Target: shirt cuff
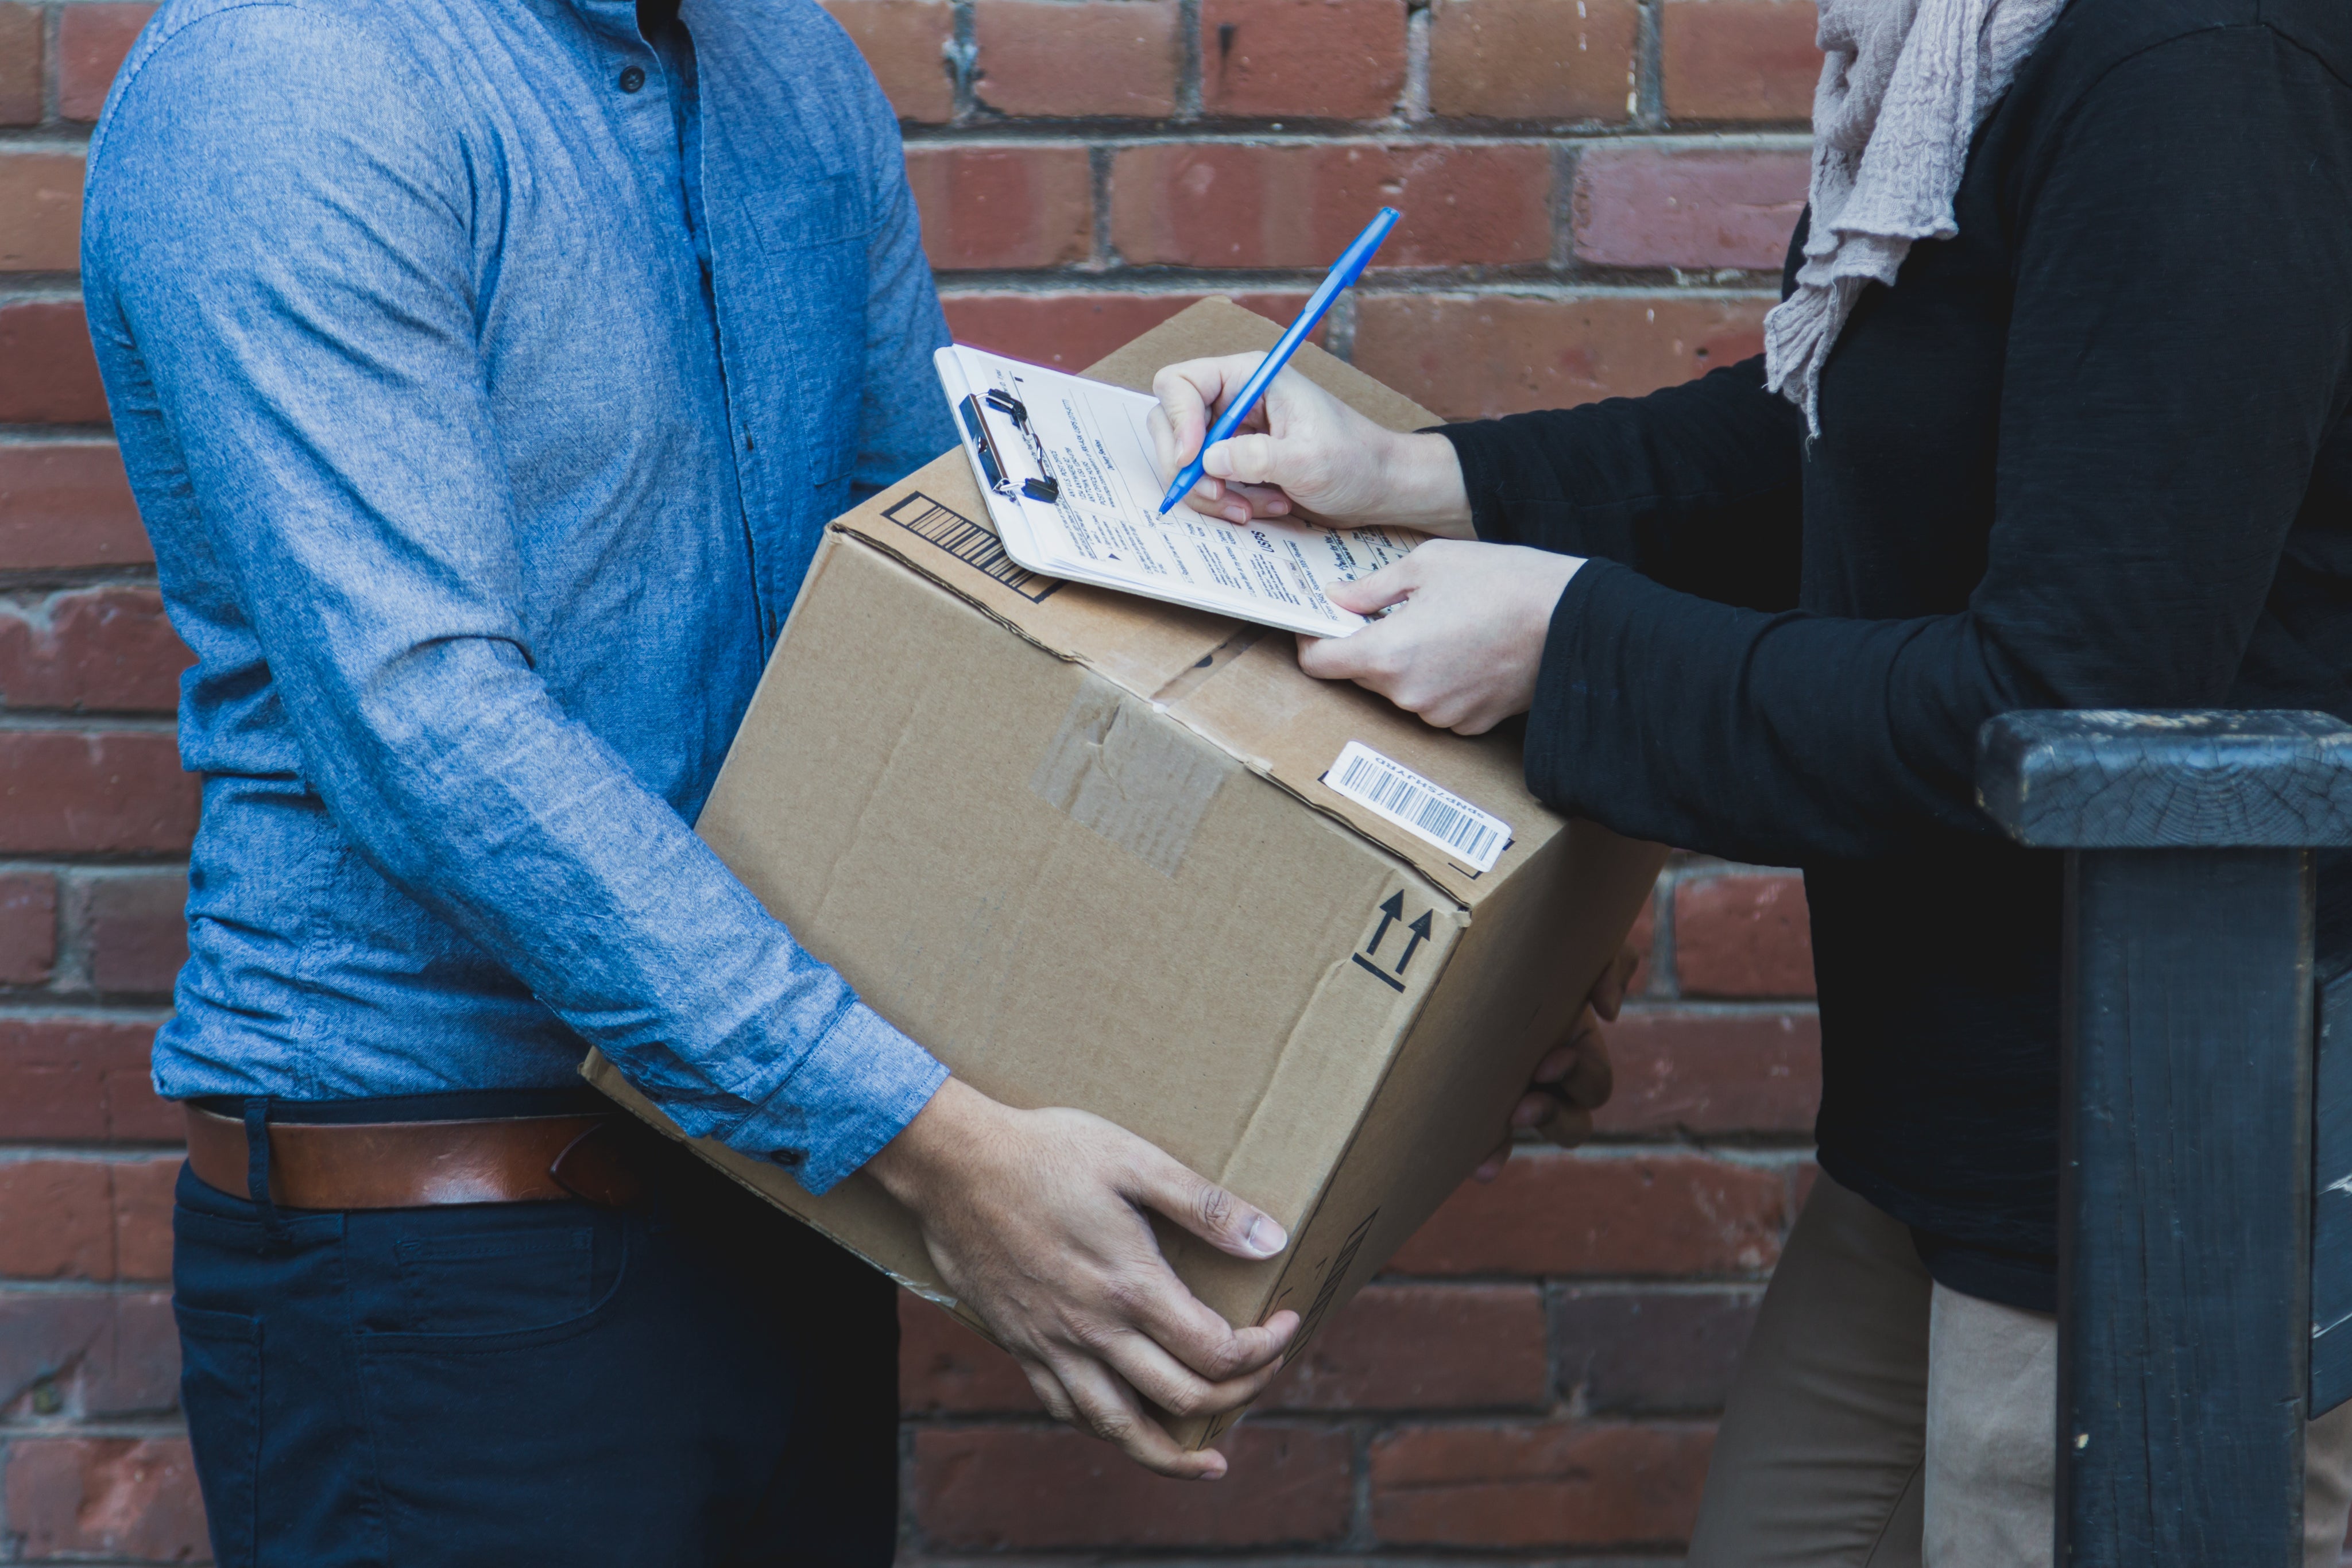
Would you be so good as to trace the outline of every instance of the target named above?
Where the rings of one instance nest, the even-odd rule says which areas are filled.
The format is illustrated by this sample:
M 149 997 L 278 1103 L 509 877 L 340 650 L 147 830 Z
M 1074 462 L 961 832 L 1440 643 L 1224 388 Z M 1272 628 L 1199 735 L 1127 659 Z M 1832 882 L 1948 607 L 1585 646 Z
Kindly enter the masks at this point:
M 914 1118 L 950 1074 L 940 1062 L 860 1001 L 844 1009 L 774 1094 L 722 1138 L 730 1148 L 785 1166 L 808 1193 L 819 1197 L 877 1154 Z
M 1575 765 L 1583 754 L 1578 729 L 1588 721 L 1594 693 L 1586 642 L 1594 633 L 1596 616 L 1605 621 L 1612 612 L 1600 608 L 1616 603 L 1618 593 L 1648 586 L 1630 570 L 1599 558 L 1588 558 L 1567 582 L 1552 612 L 1523 742 L 1524 778 L 1530 793 L 1552 810 L 1582 813 L 1590 809 L 1574 791 Z
M 1454 445 L 1462 472 L 1474 529 L 1478 539 L 1493 542 L 1517 542 L 1498 498 L 1502 471 L 1495 449 L 1502 433 L 1496 423 L 1490 420 L 1431 426 L 1428 432 L 1442 435 Z

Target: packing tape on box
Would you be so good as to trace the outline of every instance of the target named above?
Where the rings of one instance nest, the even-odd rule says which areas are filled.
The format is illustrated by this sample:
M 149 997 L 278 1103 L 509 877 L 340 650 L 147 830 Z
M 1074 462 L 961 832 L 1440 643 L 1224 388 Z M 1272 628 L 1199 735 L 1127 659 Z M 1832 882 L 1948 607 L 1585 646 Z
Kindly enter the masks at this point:
M 1142 860 L 1172 879 L 1212 800 L 1240 764 L 1099 675 L 1088 671 L 1029 780 L 1029 789 L 1089 830 Z

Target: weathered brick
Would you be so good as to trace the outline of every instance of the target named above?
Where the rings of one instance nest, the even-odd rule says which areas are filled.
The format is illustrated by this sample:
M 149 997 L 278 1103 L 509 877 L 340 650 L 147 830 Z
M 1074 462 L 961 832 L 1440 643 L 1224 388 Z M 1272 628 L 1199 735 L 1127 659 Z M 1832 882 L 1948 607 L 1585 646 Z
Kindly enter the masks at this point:
M 106 1162 L 88 1159 L 32 1158 L 0 1162 L 0 1277 L 37 1280 L 75 1279 L 104 1281 L 113 1279 L 115 1239 L 110 1166 Z
M 82 1415 L 104 1416 L 171 1410 L 177 1402 L 178 1349 L 168 1291 L 0 1291 L 0 1411 L 5 1411 L 41 1383 L 71 1394 Z
M 1721 1409 L 1734 1371 L 1752 1329 L 1761 1291 L 1752 1289 L 1667 1291 L 1653 1289 L 1564 1287 L 1551 1301 L 1551 1326 L 1559 1370 L 1559 1394 L 1580 1410 L 1602 1415 L 1712 1414 Z
M 1622 121 L 1633 112 L 1639 6 L 1631 0 L 1434 0 L 1430 19 L 1430 107 L 1439 116 L 1465 119 Z
M 945 269 L 1052 267 L 1086 258 L 1092 249 L 1091 174 L 1087 149 L 1076 146 L 937 146 L 918 144 L 908 149 L 908 175 L 921 213 L 925 250 L 935 267 Z
M 60 14 L 58 37 L 58 108 L 62 119 L 92 122 L 98 119 L 112 80 L 155 6 L 142 4 L 93 3 L 66 6 Z
M 1714 1433 L 1709 1427 L 1579 1423 L 1496 1427 L 1409 1427 L 1381 1436 L 1370 1448 L 1371 1518 L 1374 1531 L 1386 1543 L 1478 1548 L 1631 1548 L 1680 1545 L 1685 1539 L 1696 1514 Z
M 1675 889 L 1675 968 L 1682 995 L 1689 997 L 1811 997 L 1815 989 L 1808 910 L 1801 878 L 1792 874 L 1731 874 L 1682 878 Z
M 30 125 L 38 122 L 42 112 L 42 14 L 36 6 L 6 0 L 0 4 L 0 125 Z
M 1544 1312 L 1538 1291 L 1532 1285 L 1437 1285 L 1379 1284 L 1362 1291 L 1318 1333 L 1259 1402 L 1264 1410 L 1395 1410 L 1450 1408 L 1539 1408 L 1546 1403 L 1549 1376 Z
M 101 993 L 168 995 L 187 956 L 185 909 L 189 883 L 184 871 L 128 872 L 76 878 L 68 915 L 79 924 L 88 956 L 90 984 Z
M 1179 9 L 1172 0 L 980 0 L 973 10 L 977 68 L 975 94 L 981 102 L 1010 116 L 1037 118 L 1150 118 L 1168 115 L 1175 109 Z
M 147 730 L 0 730 L 0 852 L 117 852 L 184 851 L 192 840 L 199 806 L 196 779 L 180 769 L 175 739 L 171 734 Z
M 1810 1132 L 1820 1098 L 1820 1025 L 1811 1014 L 1784 1013 L 1727 1015 L 1661 1011 L 1629 1013 L 1606 1031 L 1615 1077 L 1612 1100 L 1595 1113 L 1595 1130 L 1609 1134 L 1804 1134 Z
M 15 872 L 0 874 L 0 985 L 37 985 L 48 977 L 56 958 L 58 892 L 55 875 L 45 872 Z
M 1377 267 L 1525 264 L 1544 261 L 1551 247 L 1550 155 L 1535 145 L 1346 142 L 1307 145 L 1154 144 L 1120 149 L 1113 166 L 1110 202 L 1113 245 L 1128 264 L 1234 267 L 1319 267 L 1328 266 L 1381 204 L 1399 206 L 1405 214 L 1375 259 Z
M 1823 60 L 1816 45 L 1817 10 L 1811 0 L 1664 0 L 1661 14 L 1662 88 L 1666 112 L 1677 120 L 1809 123 Z
M 1810 160 L 1803 151 L 1679 149 L 1633 145 L 1591 148 L 1579 160 L 1572 205 L 1575 254 L 1583 261 L 1602 267 L 1779 270 L 1807 195 Z
M 824 7 L 854 39 L 901 120 L 942 124 L 952 117 L 955 96 L 947 56 L 953 34 L 953 11 L 949 0 L 824 0 Z
M 1285 1545 L 1335 1542 L 1348 1528 L 1351 1504 L 1350 1441 L 1344 1432 L 1249 1421 L 1219 1444 L 1232 1467 L 1225 1479 L 1210 1486 L 1154 1477 L 1089 1435 L 1061 1427 L 931 1429 L 916 1432 L 910 1490 L 918 1525 L 933 1547 L 960 1550 Z
M 149 1066 L 155 1023 L 109 1017 L 0 1018 L 0 1140 L 175 1141 L 181 1134 L 181 1111 L 152 1092 Z
M 103 423 L 109 417 L 104 391 L 79 299 L 30 299 L 0 305 L 0 423 Z
M 169 1291 L 115 1292 L 108 1297 L 115 1308 L 110 1345 L 101 1342 L 101 1354 L 83 1365 L 79 1401 L 85 1415 L 104 1416 L 170 1410 L 177 1406 L 181 1353 Z
M 4 1414 L 38 1383 L 55 1384 L 73 1375 L 112 1333 L 114 1295 L 103 1291 L 34 1292 L 0 1289 L 0 1414 Z
M 162 1280 L 170 1278 L 171 1194 L 182 1156 L 176 1154 L 121 1161 L 40 1157 L 0 1162 L 0 1277 L 28 1279 Z
M 171 1277 L 173 1191 L 184 1156 L 175 1153 L 167 1155 L 110 1163 L 115 1239 L 115 1278 L 127 1281 L 168 1281 Z
M 1400 0 L 1202 0 L 1200 9 L 1201 92 L 1203 110 L 1212 117 L 1357 120 L 1383 118 L 1392 111 L 1404 89 L 1407 6 Z
M 177 707 L 179 674 L 194 659 L 171 625 L 157 591 L 142 587 L 112 586 L 55 593 L 37 600 L 0 602 L 0 706 L 17 709 L 71 709 L 83 711 L 171 713 Z
M 1603 295 L 1559 298 L 1492 295 L 1381 294 L 1360 299 L 1353 361 L 1360 368 L 1448 417 L 1474 418 L 1578 404 L 1612 396 L 1639 395 L 1760 353 L 1762 319 L 1771 302 L 1762 298 Z
M 909 1415 L 1035 1413 L 1043 1410 L 1013 1358 L 945 1312 L 904 1291 L 898 1298 L 899 1343 L 899 1396 L 902 1411 Z
M 82 153 L 0 148 L 0 272 L 70 272 L 78 270 L 80 214 L 84 164 Z
M 209 1559 L 204 1511 L 189 1446 L 184 1437 L 18 1437 L 7 1448 L 5 1495 L 9 1529 L 21 1539 L 26 1561 L 90 1557 L 128 1558 L 144 1562 L 187 1562 Z
M 46 570 L 152 562 L 152 549 L 141 522 L 117 449 L 111 441 L 0 444 L 0 570 Z
M 1205 296 L 1198 294 L 1119 293 L 949 293 L 941 298 L 956 342 L 1074 371 L 1088 366 Z M 1287 322 L 1304 306 L 1305 294 L 1243 294 L 1232 296 L 1234 302 L 1267 318 Z M 1325 340 L 1328 322 L 1312 336 L 1318 342 Z
M 1776 1260 L 1786 1218 L 1786 1186 L 1779 1172 L 1690 1155 L 1628 1156 L 1521 1152 L 1493 1184 L 1465 1183 L 1398 1254 L 1390 1270 L 1406 1275 L 1490 1274 L 1659 1276 L 1745 1274 L 1767 1269 Z

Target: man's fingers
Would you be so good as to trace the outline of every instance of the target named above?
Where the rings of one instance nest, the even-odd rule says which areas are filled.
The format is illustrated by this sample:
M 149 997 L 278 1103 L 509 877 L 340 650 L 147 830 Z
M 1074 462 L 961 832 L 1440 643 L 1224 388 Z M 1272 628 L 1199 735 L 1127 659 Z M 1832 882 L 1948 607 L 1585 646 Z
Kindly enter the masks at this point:
M 1066 1423 L 1077 1420 L 1077 1411 L 1063 1384 L 1045 1364 L 1024 1356 L 1015 1356 L 1016 1362 L 1041 1404 L 1053 1417 Z
M 1498 1178 L 1511 1154 L 1514 1140 L 1507 1135 L 1480 1163 L 1472 1172 L 1472 1179 L 1484 1184 L 1490 1183 Z
M 1055 1375 L 1068 1389 L 1078 1414 L 1078 1425 L 1121 1448 L 1131 1459 L 1158 1473 L 1179 1479 L 1216 1479 L 1226 1472 L 1226 1460 L 1213 1449 L 1187 1454 L 1142 1408 L 1136 1394 L 1099 1363 L 1075 1356 L 1055 1368 Z
M 1590 1005 L 1601 1019 L 1613 1022 L 1618 1016 L 1634 972 L 1640 963 L 1640 955 L 1633 948 L 1625 947 L 1615 956 L 1596 983 L 1591 995 Z
M 1613 1090 L 1613 1066 L 1596 1031 L 1587 1048 L 1578 1051 L 1557 1086 L 1557 1093 L 1569 1104 L 1589 1110 L 1596 1109 L 1606 1103 Z
M 1582 1108 L 1556 1103 L 1551 1115 L 1538 1129 L 1546 1138 L 1561 1147 L 1574 1147 L 1590 1140 L 1594 1131 L 1592 1113 Z
M 1181 1364 L 1148 1334 L 1139 1332 L 1122 1334 L 1103 1348 L 1103 1358 L 1129 1385 L 1160 1408 L 1180 1417 L 1215 1414 L 1234 1409 L 1254 1400 L 1282 1369 L 1278 1357 L 1243 1374 L 1223 1378 L 1207 1378 Z
M 1134 1186 L 1129 1197 L 1158 1211 L 1202 1239 L 1234 1256 L 1253 1260 L 1273 1258 L 1289 1245 L 1287 1232 L 1276 1220 L 1146 1143 L 1134 1173 Z

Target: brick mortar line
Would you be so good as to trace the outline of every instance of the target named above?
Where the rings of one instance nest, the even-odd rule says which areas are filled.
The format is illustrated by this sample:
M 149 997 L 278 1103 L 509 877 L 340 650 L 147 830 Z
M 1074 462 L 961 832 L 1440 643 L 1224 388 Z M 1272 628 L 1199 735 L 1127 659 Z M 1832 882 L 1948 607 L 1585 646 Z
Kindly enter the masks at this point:
M 974 145 L 993 141 L 1008 146 L 1034 145 L 1042 141 L 1103 141 L 1125 146 L 1152 143 L 1223 143 L 1276 146 L 1342 142 L 1444 146 L 1548 141 L 1563 138 L 1588 142 L 1648 140 L 1670 142 L 1693 136 L 1755 134 L 1810 141 L 1810 129 L 1791 122 L 1704 121 L 1685 128 L 1595 119 L 1563 120 L 1443 118 L 1354 120 L 1293 117 L 1264 120 L 1169 118 L 995 118 L 944 123 L 899 121 L 903 146 Z
M 992 269 L 947 274 L 938 280 L 942 300 L 983 295 L 1117 294 L 1139 296 L 1310 290 L 1326 275 L 1305 270 L 1249 269 L 1208 273 L 1154 267 L 1106 270 L 1019 271 Z M 1759 280 L 1738 286 L 1717 282 L 1681 285 L 1609 281 L 1541 274 L 1465 278 L 1453 272 L 1425 269 L 1435 276 L 1416 282 L 1413 277 L 1367 278 L 1349 291 L 1359 298 L 1458 298 L 1494 297 L 1540 297 L 1570 302 L 1590 299 L 1777 301 L 1780 290 L 1764 283 L 1762 271 L 1740 276 Z
M 129 715 L 109 718 L 101 725 L 84 722 L 92 716 L 75 715 L 68 710 L 0 710 L 0 731 L 54 731 L 60 728 L 120 733 L 175 733 L 174 722 L 168 715 Z M 61 726 L 57 721 L 61 716 L 77 721 Z
M 0 156 L 15 153 L 54 153 L 86 154 L 92 127 L 82 123 L 59 120 L 26 127 L 0 127 Z
M 79 300 L 80 291 L 75 275 L 47 272 L 0 274 L 0 308 L 25 303 L 58 303 Z
M 41 48 L 40 119 L 44 124 L 55 122 L 60 119 L 59 98 L 62 89 L 62 71 L 58 68 L 62 61 L 61 11 L 55 6 L 44 6 L 41 13 Z
M 0 434 L 34 438 L 12 443 L 18 444 L 37 444 L 40 436 L 51 435 L 61 441 L 113 441 L 113 430 L 110 424 L 82 422 L 39 422 L 0 425 Z
M 159 1028 L 172 1017 L 172 1009 L 149 1001 L 107 1007 L 61 1002 L 44 1006 L 37 998 L 0 997 L 0 1023 L 13 1022 L 107 1023 L 151 1023 Z
M 111 428 L 23 424 L 0 424 L 0 446 L 112 444 Z
M 1790 1015 L 1818 1017 L 1818 1004 L 1811 997 L 1784 998 L 1767 997 L 1739 998 L 1677 997 L 1673 995 L 1644 993 L 1627 998 L 1622 1018 L 1679 1016 L 1712 1019 L 1767 1019 Z
M 39 1161 L 108 1165 L 152 1164 L 157 1156 L 184 1153 L 184 1145 L 152 1144 L 133 1145 L 75 1146 L 0 1145 L 0 1166 L 19 1165 Z
M 159 859 L 153 867 L 112 862 L 85 863 L 52 854 L 0 854 L 0 874 L 25 872 L 48 872 L 62 875 L 78 873 L 91 880 L 101 880 L 113 876 L 126 877 L 152 873 L 156 870 L 184 869 L 186 855 Z
M 173 712 L 153 708 L 126 709 L 94 709 L 0 706 L 0 727 L 26 727 L 43 725 L 58 727 L 97 730 L 115 730 L 143 727 L 155 719 L 173 720 Z M 19 721 L 12 726 L 5 724 L 7 717 Z M 0 616 L 6 613 L 6 606 L 0 606 Z M 58 592 L 73 592 L 73 589 L 59 589 Z
M 184 1421 L 110 1417 L 97 1418 L 56 1416 L 52 1417 L 0 1417 L 0 1440 L 20 1443 L 29 1440 L 56 1439 L 142 1439 L 184 1436 Z M 56 1425 L 36 1425 L 52 1422 Z

